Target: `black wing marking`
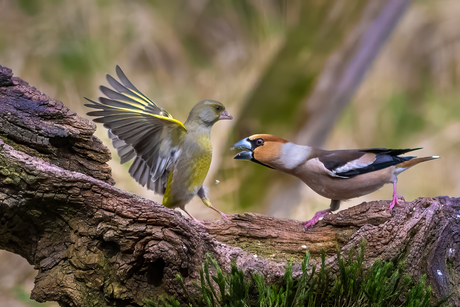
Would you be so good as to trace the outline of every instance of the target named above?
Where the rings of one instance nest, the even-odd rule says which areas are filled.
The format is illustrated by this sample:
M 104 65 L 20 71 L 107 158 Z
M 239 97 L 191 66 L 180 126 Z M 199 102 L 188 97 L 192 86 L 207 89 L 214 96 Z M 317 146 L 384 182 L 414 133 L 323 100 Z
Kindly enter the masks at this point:
M 386 168 L 414 158 L 414 156 L 400 157 L 399 155 L 412 151 L 420 149 L 421 148 L 392 149 L 382 148 L 370 148 L 366 149 L 347 150 L 329 151 L 331 152 L 323 151 L 321 156 L 317 158 L 323 163 L 325 167 L 338 177 L 344 178 L 348 178 Z
M 351 161 L 356 160 L 362 157 L 366 152 L 360 152 L 356 150 L 338 150 L 334 151 L 328 152 L 319 157 L 318 158 L 328 170 L 333 171 L 338 168 L 345 165 Z
M 359 149 L 359 151 L 369 153 L 381 154 L 385 154 L 393 156 L 398 156 L 400 155 L 408 152 L 417 150 L 422 149 L 421 147 L 419 148 L 415 148 L 397 149 L 377 148 Z
M 335 174 L 342 177 L 346 177 L 350 178 L 359 175 L 379 170 L 395 165 L 399 164 L 405 161 L 415 158 L 415 156 L 409 156 L 403 157 L 387 155 L 377 154 L 374 162 L 367 166 L 360 168 L 355 168 L 348 171 L 342 172 L 338 172 L 340 173 L 335 172 Z

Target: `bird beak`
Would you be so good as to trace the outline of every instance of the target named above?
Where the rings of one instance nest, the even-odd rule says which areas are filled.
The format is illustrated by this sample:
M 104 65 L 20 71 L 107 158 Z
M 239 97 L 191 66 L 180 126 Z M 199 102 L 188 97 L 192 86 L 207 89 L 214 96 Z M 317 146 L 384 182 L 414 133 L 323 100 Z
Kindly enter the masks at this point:
M 239 149 L 244 150 L 238 153 L 234 156 L 234 159 L 253 160 L 253 156 L 252 145 L 248 138 L 245 138 L 234 144 L 231 148 L 232 150 L 237 149 Z
M 227 119 L 230 120 L 234 118 L 226 111 L 228 110 L 224 110 L 219 117 L 220 121 L 221 120 Z
M 252 151 L 244 151 L 237 153 L 234 157 L 234 159 L 249 160 L 253 160 L 253 155 Z

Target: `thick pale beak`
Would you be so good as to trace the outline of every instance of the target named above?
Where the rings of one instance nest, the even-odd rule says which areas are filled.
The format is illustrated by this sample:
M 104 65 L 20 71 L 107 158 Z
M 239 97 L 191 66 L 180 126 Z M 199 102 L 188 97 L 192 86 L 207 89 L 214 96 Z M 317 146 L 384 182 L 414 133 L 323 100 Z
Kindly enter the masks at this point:
M 249 160 L 253 160 L 253 155 L 252 151 L 244 151 L 237 153 L 234 157 L 234 159 Z
M 253 160 L 253 156 L 252 145 L 248 138 L 245 138 L 234 144 L 231 148 L 232 150 L 237 149 L 243 150 L 234 156 L 234 159 Z
M 250 141 L 250 139 L 249 138 L 245 138 L 234 144 L 231 148 L 232 150 L 234 149 L 238 149 L 242 150 L 241 152 L 237 153 L 234 157 L 234 159 L 248 160 L 262 165 L 269 168 L 273 169 L 274 168 L 270 166 L 263 163 L 262 163 L 254 158 L 253 145 Z
M 234 118 L 226 111 L 228 110 L 224 110 L 219 117 L 220 120 L 224 120 L 227 119 L 230 120 Z

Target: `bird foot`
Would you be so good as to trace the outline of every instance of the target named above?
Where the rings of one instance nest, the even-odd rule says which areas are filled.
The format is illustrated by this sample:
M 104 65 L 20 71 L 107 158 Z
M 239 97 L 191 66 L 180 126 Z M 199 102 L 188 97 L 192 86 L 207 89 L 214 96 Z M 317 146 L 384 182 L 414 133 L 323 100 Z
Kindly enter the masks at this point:
M 390 204 L 389 210 L 392 211 L 392 209 L 393 209 L 395 205 L 402 206 L 404 205 L 400 203 L 401 200 L 404 204 L 406 202 L 404 197 L 402 196 L 394 195 L 392 200 Z
M 403 196 L 398 196 L 397 193 L 396 182 L 393 182 L 393 198 L 390 204 L 389 211 L 391 212 L 393 208 L 395 205 L 402 206 L 402 204 L 398 201 L 401 200 L 405 203 L 406 202 Z
M 198 224 L 204 227 L 206 227 L 206 225 L 201 221 L 193 217 L 192 216 L 193 221 Z
M 329 209 L 325 209 L 327 210 L 323 210 L 316 212 L 314 216 L 311 220 L 307 221 L 304 227 L 304 230 L 306 230 L 311 226 L 315 225 L 319 220 L 319 219 L 323 217 L 332 211 Z
M 230 215 L 228 215 L 222 212 L 220 212 L 222 219 L 229 219 L 230 217 Z
M 183 208 L 181 209 L 196 223 L 204 227 L 206 227 L 206 225 L 201 221 L 192 216 L 190 213 Z

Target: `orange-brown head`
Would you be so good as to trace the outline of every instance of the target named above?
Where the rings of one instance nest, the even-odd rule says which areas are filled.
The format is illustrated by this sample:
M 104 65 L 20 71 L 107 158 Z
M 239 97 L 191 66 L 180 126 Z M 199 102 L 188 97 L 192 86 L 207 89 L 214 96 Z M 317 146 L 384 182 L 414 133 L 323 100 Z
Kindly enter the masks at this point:
M 268 134 L 256 134 L 241 140 L 233 145 L 231 149 L 241 149 L 242 151 L 235 155 L 234 159 L 249 160 L 263 165 L 271 168 L 275 168 L 276 163 L 275 161 L 280 157 L 282 150 L 283 145 L 289 141 L 283 139 L 279 137 Z

